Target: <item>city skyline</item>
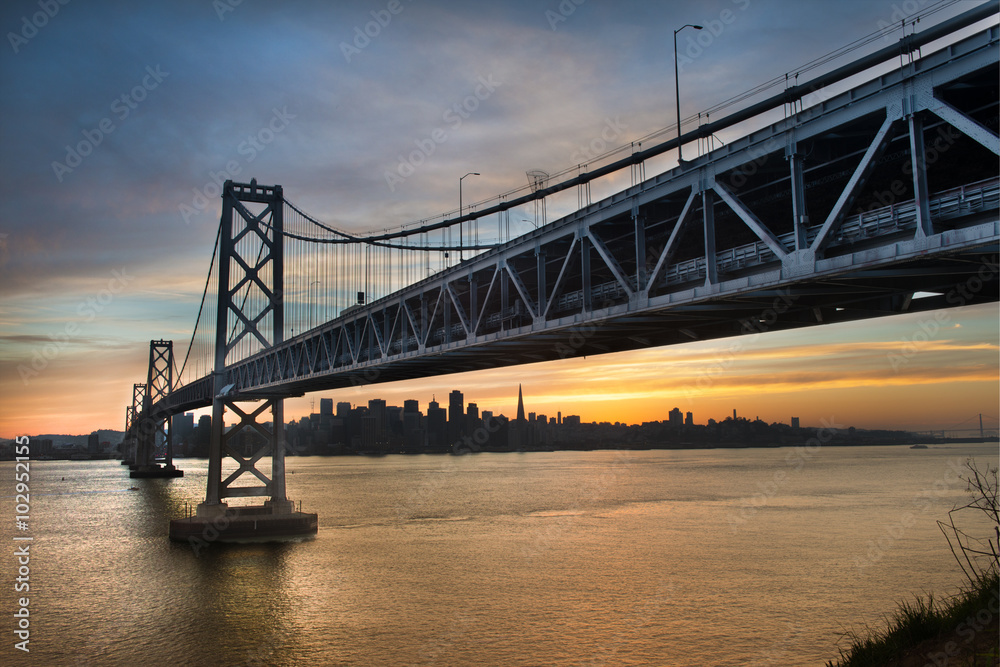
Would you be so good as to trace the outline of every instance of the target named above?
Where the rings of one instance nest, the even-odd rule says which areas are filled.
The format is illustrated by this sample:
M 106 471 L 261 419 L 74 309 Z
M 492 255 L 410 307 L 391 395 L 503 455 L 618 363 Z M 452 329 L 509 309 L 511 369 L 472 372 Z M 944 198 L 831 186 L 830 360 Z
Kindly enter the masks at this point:
M 477 415 L 487 415 L 513 423 L 523 411 L 528 422 L 544 416 L 547 423 L 563 424 L 567 418 L 586 425 L 605 424 L 627 426 L 638 426 L 644 423 L 673 422 L 675 413 L 685 425 L 702 426 L 733 419 L 737 419 L 806 428 L 830 427 L 844 429 L 859 426 L 849 421 L 838 422 L 835 416 L 825 417 L 812 421 L 793 412 L 786 415 L 770 418 L 743 408 L 739 402 L 710 416 L 699 414 L 696 401 L 689 402 L 686 407 L 664 403 L 658 412 L 654 409 L 647 413 L 647 418 L 632 421 L 623 418 L 593 419 L 556 403 L 546 396 L 545 408 L 536 408 L 531 401 L 530 387 L 527 401 L 523 397 L 523 386 L 518 384 L 516 397 L 509 408 L 497 410 L 484 405 L 461 389 L 449 389 L 440 400 L 438 394 L 420 395 L 402 390 L 390 401 L 375 392 L 360 394 L 356 401 L 346 401 L 334 396 L 321 396 L 324 392 L 315 392 L 308 400 L 308 409 L 302 414 L 286 414 L 285 424 L 294 425 L 323 414 L 337 415 L 341 410 L 370 410 L 373 403 L 381 404 L 383 410 L 400 412 L 400 420 L 405 412 L 412 411 L 425 418 L 433 408 L 441 410 L 449 423 L 456 400 L 464 416 L 471 406 Z M 896 429 L 862 425 L 862 429 L 919 432 L 957 433 L 979 431 L 980 417 L 985 431 L 996 431 L 998 427 L 998 416 L 984 413 L 976 413 L 959 423 L 936 429 Z M 83 433 L 34 432 L 22 434 L 36 437 L 58 435 L 77 438 L 91 436 L 100 431 L 119 432 L 123 430 L 109 424 Z M 211 418 L 210 409 L 198 409 L 176 414 L 186 421 L 190 418 L 194 425 Z M 239 420 L 227 420 L 226 428 L 236 425 Z M 370 390 L 384 385 L 375 384 L 364 387 Z M 14 440 L 0 436 L 0 440 Z
M 554 172 L 673 125 L 672 47 L 662 36 L 687 23 L 704 24 L 705 31 L 680 36 L 683 117 L 908 17 L 896 2 L 855 0 L 837 5 L 721 0 L 652 8 L 643 3 L 572 3 L 573 12 L 521 2 L 471 8 L 460 3 L 404 4 L 365 39 L 358 37 L 383 7 L 286 3 L 280 8 L 236 4 L 184 3 L 123 15 L 114 3 L 68 4 L 32 31 L 25 28 L 38 3 L 6 3 L 0 21 L 10 33 L 0 65 L 0 88 L 4 95 L 3 215 L 0 219 L 0 437 L 122 427 L 133 383 L 145 381 L 149 339 L 170 339 L 182 355 L 194 323 L 218 221 L 219 199 L 211 194 L 219 175 L 283 186 L 289 198 L 348 231 L 378 229 L 456 209 L 462 173 L 479 173 L 462 184 L 466 206 L 525 183 L 525 171 L 538 167 Z M 481 409 L 510 414 L 515 409 L 507 387 L 520 382 L 532 387 L 537 411 L 553 412 L 558 404 L 593 421 L 642 423 L 667 404 L 720 420 L 734 407 L 770 422 L 797 415 L 807 424 L 827 419 L 863 427 L 923 430 L 947 428 L 980 413 L 994 415 L 999 398 L 997 305 L 992 304 L 680 345 L 381 385 L 374 391 L 392 402 L 417 392 L 444 395 L 456 385 L 477 396 Z M 439 126 L 449 132 L 423 166 L 397 181 L 402 158 Z M 308 414 L 311 399 L 363 400 L 371 385 L 286 400 L 288 419 Z M 467 118 L 444 115 L 485 81 L 492 91 Z M 958 1 L 927 17 L 920 29 L 981 3 Z M 621 189 L 628 177 L 619 175 L 595 184 L 594 200 Z M 674 152 L 648 165 L 647 177 L 677 164 Z M 533 228 L 526 208 L 510 218 L 520 234 Z M 553 199 L 549 221 L 574 208 Z M 243 48 L 248 37 L 264 46 L 257 52 Z M 874 40 L 869 50 L 890 44 L 895 37 Z

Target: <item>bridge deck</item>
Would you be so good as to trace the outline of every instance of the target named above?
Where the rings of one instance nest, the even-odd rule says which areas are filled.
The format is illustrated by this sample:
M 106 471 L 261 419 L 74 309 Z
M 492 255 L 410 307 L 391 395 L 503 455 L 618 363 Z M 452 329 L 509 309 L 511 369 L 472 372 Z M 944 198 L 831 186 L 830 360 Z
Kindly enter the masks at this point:
M 1000 181 L 997 177 L 998 31 L 991 28 L 758 131 L 476 257 L 227 367 L 225 385 L 231 385 L 230 398 L 282 397 L 313 391 L 747 334 L 994 301 L 998 300 L 996 256 L 1000 239 Z M 206 377 L 174 390 L 156 409 L 172 413 L 212 404 L 212 378 Z M 915 292 L 934 293 L 914 300 Z

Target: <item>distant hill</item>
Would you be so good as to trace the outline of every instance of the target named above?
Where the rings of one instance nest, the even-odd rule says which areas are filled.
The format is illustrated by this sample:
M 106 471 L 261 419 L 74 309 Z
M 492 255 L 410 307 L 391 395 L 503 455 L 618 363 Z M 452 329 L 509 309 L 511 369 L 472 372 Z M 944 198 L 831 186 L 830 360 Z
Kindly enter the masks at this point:
M 51 439 L 55 447 L 67 443 L 76 445 L 80 445 L 85 447 L 88 443 L 89 434 L 78 435 L 56 434 L 41 434 L 30 436 L 30 440 L 43 439 Z M 121 442 L 124 436 L 124 432 L 107 429 L 98 429 L 99 438 L 101 442 L 110 442 L 112 447 L 114 447 Z

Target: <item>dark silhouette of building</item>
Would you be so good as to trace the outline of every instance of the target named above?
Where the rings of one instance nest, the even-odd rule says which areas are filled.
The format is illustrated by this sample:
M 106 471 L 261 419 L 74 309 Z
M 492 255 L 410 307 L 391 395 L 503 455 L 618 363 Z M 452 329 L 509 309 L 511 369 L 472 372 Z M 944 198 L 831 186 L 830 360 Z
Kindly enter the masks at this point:
M 439 406 L 438 402 L 432 400 L 429 404 L 427 414 L 427 425 L 428 447 L 435 450 L 441 450 L 447 447 L 447 411 Z
M 426 447 L 426 431 L 423 426 L 423 421 L 419 409 L 419 403 L 417 400 L 409 399 L 404 401 L 402 416 L 403 439 L 404 451 L 411 452 L 417 452 Z
M 448 437 L 452 443 L 459 441 L 465 433 L 465 420 L 464 397 L 461 391 L 455 390 L 449 394 L 448 425 Z
M 480 418 L 478 404 L 470 402 L 467 407 L 466 416 L 466 428 L 467 434 L 473 433 L 480 425 Z
M 510 450 L 522 449 L 528 445 L 528 430 L 529 424 L 525 417 L 522 386 L 519 383 L 518 396 L 517 416 L 515 421 L 508 425 L 508 446 Z
M 206 414 L 199 417 L 198 424 L 194 436 L 194 446 L 192 452 L 192 456 L 203 457 L 208 457 L 211 436 L 211 426 L 212 420 L 211 415 Z

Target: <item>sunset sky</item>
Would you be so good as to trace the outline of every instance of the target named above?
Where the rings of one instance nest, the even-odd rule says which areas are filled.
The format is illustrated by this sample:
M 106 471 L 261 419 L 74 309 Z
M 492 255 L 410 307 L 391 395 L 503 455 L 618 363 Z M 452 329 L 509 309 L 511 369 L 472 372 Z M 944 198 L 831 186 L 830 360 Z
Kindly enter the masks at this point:
M 683 115 L 695 113 L 901 19 L 901 6 L 933 7 L 935 2 L 732 0 L 670 2 L 567 0 L 472 3 L 415 0 L 323 3 L 220 0 L 133 5 L 125 2 L 34 2 L 5 2 L 0 9 L 0 109 L 0 436 L 121 429 L 134 382 L 145 382 L 149 339 L 173 339 L 181 354 L 193 328 L 219 218 L 220 200 L 198 201 L 213 176 L 235 160 L 240 180 L 282 185 L 288 198 L 320 218 L 355 232 L 392 227 L 455 209 L 459 175 L 476 170 L 483 176 L 464 181 L 467 203 L 524 185 L 526 169 L 560 170 L 576 163 L 580 151 L 611 122 L 622 129 L 613 140 L 624 145 L 674 122 L 672 31 L 688 22 L 705 24 L 700 48 L 680 35 L 680 46 L 692 56 L 681 75 Z M 584 421 L 637 422 L 664 418 L 671 407 L 693 412 L 696 424 L 733 414 L 775 421 L 881 428 L 936 429 L 998 423 L 998 309 L 993 305 L 948 310 L 945 323 L 928 337 L 921 334 L 932 314 L 904 316 L 316 394 L 286 402 L 286 416 L 297 419 L 323 396 L 358 404 L 379 396 L 399 406 L 405 398 L 446 401 L 449 390 L 459 389 L 482 410 L 514 414 L 519 382 L 529 411 L 580 415 Z M 412 176 L 388 188 L 385 173 L 485 78 L 498 85 Z M 982 4 L 948 1 L 921 28 Z M 246 139 L 281 117 L 269 144 L 248 150 Z M 68 148 L 87 141 L 92 148 L 75 157 Z

